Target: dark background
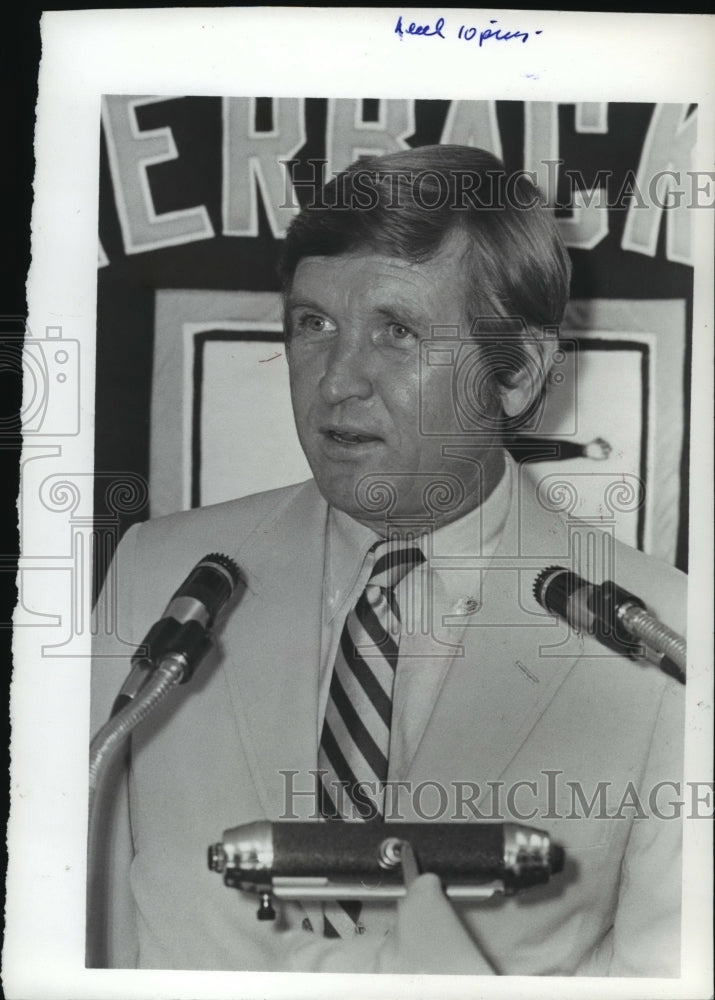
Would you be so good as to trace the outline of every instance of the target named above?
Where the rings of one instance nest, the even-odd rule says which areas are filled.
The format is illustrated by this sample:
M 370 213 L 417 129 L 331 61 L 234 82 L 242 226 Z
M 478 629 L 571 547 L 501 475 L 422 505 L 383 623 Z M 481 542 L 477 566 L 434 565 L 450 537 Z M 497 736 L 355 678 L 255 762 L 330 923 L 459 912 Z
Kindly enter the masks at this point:
M 221 99 L 217 97 L 182 97 L 138 107 L 136 117 L 141 131 L 169 127 L 176 144 L 178 158 L 148 168 L 147 176 L 157 214 L 204 204 L 216 235 L 212 238 L 125 255 L 104 139 L 100 151 L 100 241 L 110 263 L 98 270 L 98 289 L 95 469 L 110 474 L 129 469 L 148 480 L 155 292 L 160 289 L 279 291 L 276 264 L 282 240 L 275 240 L 258 195 L 259 233 L 255 236 L 241 237 L 221 235 L 222 137 Z M 578 171 L 590 186 L 600 170 L 608 173 L 609 233 L 591 250 L 570 249 L 573 264 L 572 299 L 682 299 L 687 303 L 687 331 L 691 331 L 693 268 L 666 259 L 666 217 L 662 217 L 655 257 L 621 248 L 629 198 L 618 199 L 629 174 L 636 172 L 655 105 L 609 103 L 606 134 L 576 133 L 573 105 L 559 106 L 559 158 L 563 160 L 557 204 L 571 204 L 566 170 Z M 524 103 L 497 101 L 497 117 L 507 171 L 523 169 Z M 306 161 L 325 158 L 326 99 L 314 98 L 305 101 L 307 142 L 296 154 L 295 180 L 310 178 Z M 690 338 L 688 334 L 683 373 L 673 373 L 682 380 L 686 410 L 680 476 L 682 497 L 676 565 L 687 570 L 687 543 Z M 415 132 L 407 140 L 411 147 L 440 141 L 450 101 L 415 101 Z M 272 129 L 270 98 L 257 99 L 255 130 Z M 110 512 L 105 509 L 106 484 L 98 480 L 95 491 L 95 516 Z M 133 521 L 148 518 L 148 507 L 123 516 L 119 528 L 120 535 Z M 377 119 L 377 100 L 364 100 L 363 119 Z

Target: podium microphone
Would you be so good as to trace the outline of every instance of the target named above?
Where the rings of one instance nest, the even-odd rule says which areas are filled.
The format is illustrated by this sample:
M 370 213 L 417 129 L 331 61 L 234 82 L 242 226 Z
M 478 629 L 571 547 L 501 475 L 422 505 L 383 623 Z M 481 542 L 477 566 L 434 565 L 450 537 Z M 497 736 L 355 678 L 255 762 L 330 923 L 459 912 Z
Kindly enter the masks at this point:
M 222 554 L 211 553 L 199 561 L 173 595 L 162 616 L 150 629 L 132 657 L 132 669 L 115 700 L 111 715 L 115 715 L 130 703 L 141 690 L 163 656 L 169 651 L 181 650 L 190 664 L 194 659 L 200 660 L 205 653 L 204 644 L 208 631 L 212 626 L 218 613 L 230 598 L 239 580 L 239 569 L 232 559 Z
M 402 897 L 418 872 L 433 872 L 439 876 L 450 899 L 461 900 L 485 899 L 499 893 L 508 895 L 549 881 L 551 875 L 564 871 L 564 852 L 545 832 L 515 823 L 454 823 L 257 821 L 225 830 L 221 841 L 208 847 L 208 868 L 222 875 L 225 885 L 259 895 L 258 919 L 269 920 L 276 916 L 270 899 L 293 900 L 362 900 L 393 899 Z
M 566 620 L 577 631 L 591 635 L 609 649 L 633 659 L 645 659 L 658 665 L 661 669 L 681 682 L 685 684 L 686 656 L 686 644 L 684 638 L 663 624 L 647 610 L 643 600 L 611 581 L 596 585 L 561 566 L 552 566 L 541 571 L 534 582 L 533 591 L 536 600 L 542 607 Z
M 189 679 L 212 646 L 211 628 L 238 586 L 240 575 L 239 567 L 227 556 L 213 553 L 200 560 L 173 595 L 163 615 L 151 628 L 132 659 L 132 670 L 117 699 L 109 719 L 99 730 L 90 743 L 88 860 L 87 879 L 87 913 L 97 909 L 101 917 L 97 920 L 87 922 L 87 967 L 103 965 L 106 960 L 103 921 L 106 904 L 103 895 L 102 881 L 105 876 L 102 853 L 104 831 L 101 825 L 99 808 L 113 761 L 135 727 L 146 719 L 173 688 Z
M 200 560 L 172 597 L 161 619 L 152 626 L 133 658 L 133 668 L 115 702 L 110 718 L 94 737 L 90 745 L 90 814 L 92 810 L 95 792 L 100 785 L 117 750 L 137 725 L 145 719 L 174 687 L 188 681 L 212 645 L 211 628 L 218 614 L 232 595 L 240 579 L 239 567 L 229 557 L 214 553 Z

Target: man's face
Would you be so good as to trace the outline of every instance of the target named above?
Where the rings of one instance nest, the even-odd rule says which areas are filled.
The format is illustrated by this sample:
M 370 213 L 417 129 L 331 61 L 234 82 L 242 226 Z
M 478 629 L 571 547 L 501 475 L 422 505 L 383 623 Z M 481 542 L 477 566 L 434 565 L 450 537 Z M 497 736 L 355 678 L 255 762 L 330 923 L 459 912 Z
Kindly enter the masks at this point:
M 397 497 L 390 517 L 410 515 L 425 519 L 425 489 L 448 478 L 456 496 L 437 517 L 434 524 L 452 521 L 480 503 L 482 484 L 486 496 L 502 472 L 503 455 L 494 432 L 475 443 L 460 436 L 454 410 L 452 381 L 442 369 L 420 365 L 420 344 L 432 337 L 433 326 L 451 327 L 464 338 L 470 326 L 464 312 L 464 282 L 459 245 L 449 244 L 429 262 L 417 264 L 367 251 L 333 257 L 310 257 L 300 260 L 286 304 L 286 320 L 289 332 L 288 357 L 293 408 L 299 438 L 320 490 L 329 503 L 374 528 L 385 521 L 385 507 L 374 503 L 381 482 Z M 445 430 L 444 436 L 423 433 L 420 428 L 421 399 L 431 427 Z M 443 455 L 443 444 L 466 444 L 467 459 Z

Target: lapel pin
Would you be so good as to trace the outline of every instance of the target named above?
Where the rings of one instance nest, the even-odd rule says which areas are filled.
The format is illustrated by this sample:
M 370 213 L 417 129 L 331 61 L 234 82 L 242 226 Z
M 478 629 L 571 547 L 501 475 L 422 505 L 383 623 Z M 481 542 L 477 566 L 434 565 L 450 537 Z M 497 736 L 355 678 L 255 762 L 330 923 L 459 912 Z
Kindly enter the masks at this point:
M 478 611 L 481 605 L 479 600 L 470 596 L 463 596 L 457 602 L 454 611 L 455 614 L 462 615 L 469 615 Z

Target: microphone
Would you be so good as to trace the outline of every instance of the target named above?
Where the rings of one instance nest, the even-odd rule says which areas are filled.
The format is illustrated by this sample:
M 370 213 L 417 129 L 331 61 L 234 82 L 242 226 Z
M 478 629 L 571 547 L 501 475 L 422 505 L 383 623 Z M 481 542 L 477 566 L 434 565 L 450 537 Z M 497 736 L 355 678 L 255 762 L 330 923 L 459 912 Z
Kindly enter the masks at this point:
M 102 800 L 110 769 L 119 751 L 136 726 L 145 721 L 171 690 L 191 677 L 211 646 L 211 628 L 220 612 L 231 597 L 240 579 L 240 571 L 234 561 L 225 555 L 212 553 L 200 560 L 173 595 L 162 617 L 151 628 L 132 659 L 132 670 L 115 701 L 110 717 L 95 735 L 90 744 L 89 779 L 89 820 L 87 886 L 88 913 L 93 899 L 100 892 L 99 881 L 103 876 L 98 847 L 102 835 L 98 805 Z M 88 924 L 88 953 L 96 948 L 103 932 Z
M 409 880 L 404 855 L 412 856 L 420 871 L 431 871 L 441 877 L 449 898 L 464 899 L 488 898 L 498 892 L 510 895 L 519 890 L 545 883 L 564 868 L 564 851 L 542 831 L 515 823 L 424 823 L 259 821 L 224 830 L 222 841 L 208 847 L 208 868 L 223 875 L 225 885 L 260 895 L 258 919 L 274 919 L 271 897 L 304 900 L 397 898 L 405 894 Z
M 152 626 L 132 660 L 134 667 L 116 699 L 109 719 L 97 732 L 90 744 L 90 817 L 92 817 L 95 792 L 101 785 L 110 763 L 120 746 L 138 724 L 148 717 L 167 694 L 175 687 L 189 680 L 211 646 L 210 629 L 219 613 L 231 596 L 240 578 L 239 568 L 229 556 L 213 553 L 200 560 L 172 597 L 161 619 Z
M 150 629 L 132 657 L 132 669 L 115 700 L 112 710 L 112 717 L 134 699 L 163 657 L 170 654 L 180 656 L 186 661 L 183 680 L 188 680 L 208 649 L 208 632 L 220 611 L 230 598 L 240 578 L 239 568 L 231 558 L 223 554 L 211 553 L 200 560 L 172 596 L 162 616 Z
M 658 665 L 661 669 L 681 682 L 685 684 L 686 646 L 684 638 L 660 622 L 650 613 L 640 598 L 611 581 L 596 585 L 561 566 L 552 566 L 541 571 L 534 582 L 533 593 L 538 603 L 545 609 L 562 617 L 576 630 L 593 636 L 606 647 L 619 654 L 634 659 L 645 659 Z

